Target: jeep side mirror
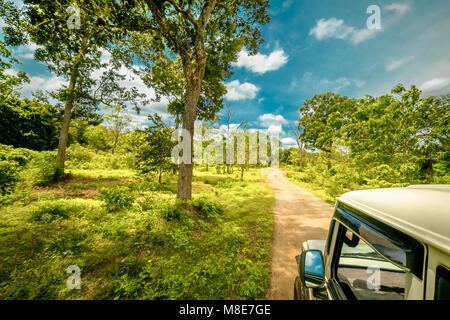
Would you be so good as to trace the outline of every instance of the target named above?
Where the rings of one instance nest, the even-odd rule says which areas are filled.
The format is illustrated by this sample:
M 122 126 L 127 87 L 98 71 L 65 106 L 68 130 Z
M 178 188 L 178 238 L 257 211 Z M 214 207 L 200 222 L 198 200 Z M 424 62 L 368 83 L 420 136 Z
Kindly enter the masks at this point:
M 305 287 L 311 289 L 318 288 L 322 286 L 324 282 L 324 264 L 323 259 L 322 252 L 318 250 L 307 250 L 303 251 L 300 257 L 299 272 L 300 278 L 302 282 Z

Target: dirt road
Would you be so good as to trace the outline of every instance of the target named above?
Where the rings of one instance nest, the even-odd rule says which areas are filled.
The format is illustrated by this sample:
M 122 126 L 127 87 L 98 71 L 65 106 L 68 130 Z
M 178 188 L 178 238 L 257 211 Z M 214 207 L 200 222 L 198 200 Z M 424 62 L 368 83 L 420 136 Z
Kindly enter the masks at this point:
M 309 240 L 326 240 L 328 229 L 333 211 L 333 206 L 318 198 L 284 178 L 283 172 L 279 170 L 275 170 L 267 176 L 266 181 L 275 191 L 276 204 L 274 210 L 274 233 L 272 239 L 272 262 L 270 284 L 266 299 L 275 300 L 288 300 L 293 299 L 293 292 L 294 280 L 298 273 L 297 264 L 294 257 L 301 252 L 302 242 Z

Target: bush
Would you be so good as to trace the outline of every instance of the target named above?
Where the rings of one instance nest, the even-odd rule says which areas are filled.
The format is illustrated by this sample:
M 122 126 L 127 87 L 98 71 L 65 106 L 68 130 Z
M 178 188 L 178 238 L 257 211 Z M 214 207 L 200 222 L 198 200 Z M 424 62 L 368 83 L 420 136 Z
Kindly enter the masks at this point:
M 198 212 L 199 212 L 201 218 L 206 219 L 210 219 L 215 217 L 224 213 L 224 208 L 219 205 L 208 200 L 203 198 L 199 198 L 201 199 L 195 199 L 192 201 L 192 205 L 194 209 Z
M 38 152 L 31 150 L 23 148 L 14 148 L 13 146 L 5 145 L 0 144 L 0 160 L 5 160 L 17 162 L 19 166 L 24 166 L 30 162 L 38 153 Z
M 163 214 L 164 218 L 168 221 L 179 221 L 186 215 L 186 211 L 181 208 L 177 207 L 169 206 L 168 207 L 164 209 Z
M 118 189 L 102 189 L 100 198 L 104 201 L 104 206 L 108 212 L 117 212 L 123 209 L 129 208 L 133 205 L 134 201 L 134 197 L 130 193 L 128 189 L 124 188 Z
M 91 160 L 92 160 L 92 155 L 89 149 L 84 147 L 77 143 L 74 143 L 67 148 L 66 153 L 66 159 L 74 164 L 75 166 L 79 164 L 87 162 Z
M 100 126 L 89 126 L 86 130 L 84 134 L 89 146 L 93 148 L 98 151 L 107 151 L 111 149 L 111 147 L 108 142 L 108 131 L 105 127 L 98 125 Z
M 24 181 L 29 181 L 32 185 L 37 186 L 45 186 L 55 182 L 59 181 L 63 175 L 63 171 L 56 165 L 56 157 L 54 152 L 41 152 L 27 165 L 27 169 L 23 171 L 22 175 Z
M 47 203 L 40 206 L 37 210 L 32 213 L 31 220 L 34 221 L 44 221 L 53 220 L 59 218 L 67 218 L 68 216 L 68 212 L 70 208 L 59 203 L 53 203 Z
M 18 170 L 18 166 L 17 162 L 11 161 L 0 161 L 0 195 L 3 196 L 7 194 L 12 192 L 16 183 L 18 179 L 17 174 Z

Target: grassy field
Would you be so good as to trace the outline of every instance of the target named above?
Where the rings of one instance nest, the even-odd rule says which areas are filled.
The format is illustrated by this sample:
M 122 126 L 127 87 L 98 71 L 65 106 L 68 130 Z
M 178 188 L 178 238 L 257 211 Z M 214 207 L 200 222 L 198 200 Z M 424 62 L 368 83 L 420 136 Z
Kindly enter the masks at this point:
M 217 174 L 215 169 L 196 168 L 193 185 L 194 202 L 181 205 L 175 203 L 176 176 L 166 177 L 160 186 L 154 179 L 139 177 L 134 170 L 69 169 L 71 177 L 65 181 L 45 187 L 35 187 L 15 192 L 13 203 L 0 208 L 0 299 L 263 299 L 269 279 L 274 196 L 257 169 L 250 169 L 245 175 L 245 182 L 240 181 L 238 172 L 229 175 Z M 71 264 L 81 268 L 81 290 L 69 290 L 65 283 L 70 275 L 66 271 Z

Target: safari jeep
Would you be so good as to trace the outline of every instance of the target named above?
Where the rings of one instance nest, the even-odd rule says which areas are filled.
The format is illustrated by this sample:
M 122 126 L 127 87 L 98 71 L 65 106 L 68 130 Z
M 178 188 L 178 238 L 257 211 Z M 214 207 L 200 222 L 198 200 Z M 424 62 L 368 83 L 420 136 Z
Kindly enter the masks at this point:
M 427 299 L 450 300 L 450 185 L 421 185 L 407 187 L 357 191 L 347 193 L 338 198 L 326 241 L 311 240 L 303 243 L 303 252 L 296 258 L 299 268 L 299 276 L 295 279 L 294 298 L 302 300 L 378 300 Z

